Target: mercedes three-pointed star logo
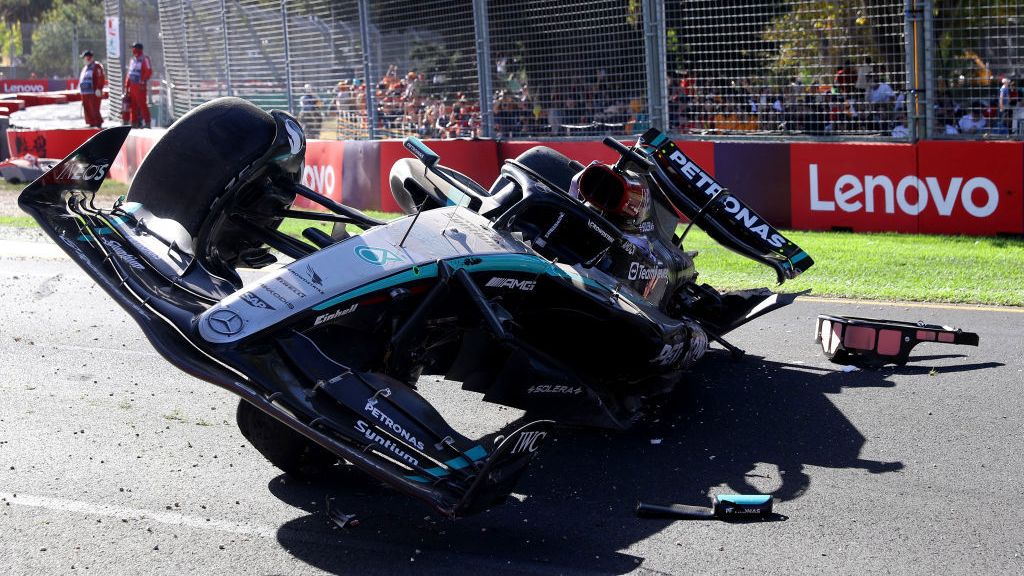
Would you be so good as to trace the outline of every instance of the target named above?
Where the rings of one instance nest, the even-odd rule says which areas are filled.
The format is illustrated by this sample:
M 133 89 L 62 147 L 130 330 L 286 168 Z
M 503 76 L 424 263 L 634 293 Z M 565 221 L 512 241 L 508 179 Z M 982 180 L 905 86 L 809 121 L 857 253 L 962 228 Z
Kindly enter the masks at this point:
M 240 315 L 229 309 L 222 309 L 211 313 L 207 320 L 209 327 L 217 333 L 228 336 L 236 334 L 241 331 L 244 326 L 244 322 Z

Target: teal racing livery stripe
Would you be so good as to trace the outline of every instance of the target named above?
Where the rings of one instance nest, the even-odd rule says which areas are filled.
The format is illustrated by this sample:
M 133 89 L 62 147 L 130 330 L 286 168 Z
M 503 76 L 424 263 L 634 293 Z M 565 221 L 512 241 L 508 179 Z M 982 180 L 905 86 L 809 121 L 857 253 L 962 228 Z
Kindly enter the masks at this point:
M 394 285 L 425 278 L 437 277 L 437 264 L 428 264 L 411 268 L 393 275 L 370 283 L 330 299 L 313 307 L 313 311 L 321 311 L 347 300 L 390 287 Z
M 450 186 L 446 194 L 447 202 L 447 206 L 455 206 L 464 207 L 469 206 L 471 200 L 469 196 L 453 186 Z
M 659 133 L 659 135 L 655 138 L 653 142 L 651 142 L 651 145 L 655 147 L 660 147 L 661 143 L 668 138 L 667 137 L 664 133 Z
M 114 230 L 108 227 L 99 227 L 101 228 L 92 229 L 93 234 L 98 235 L 108 235 L 114 233 Z M 87 242 L 91 240 L 92 236 L 85 234 L 81 234 L 83 235 L 78 236 L 77 240 L 83 242 Z
M 795 255 L 789 260 L 794 264 L 800 261 L 809 257 L 807 253 L 806 252 L 801 250 L 802 251 Z
M 751 495 L 729 494 L 723 494 L 715 496 L 719 502 L 729 502 L 740 505 L 764 505 L 771 499 L 771 495 Z
M 143 206 L 138 203 L 129 203 L 124 205 L 121 209 L 128 213 L 133 213 Z M 101 227 L 99 228 L 91 229 L 95 235 L 107 235 L 115 232 L 111 227 Z M 126 221 L 123 217 L 110 215 L 106 218 L 116 224 L 122 224 Z M 89 235 L 83 234 L 77 238 L 78 241 L 87 242 L 92 238 Z
M 544 275 L 582 282 L 586 285 L 599 290 L 610 292 L 607 288 L 598 282 L 575 273 L 564 270 L 540 257 L 527 254 L 501 254 L 480 256 L 464 256 L 445 260 L 454 269 L 464 268 L 470 272 L 500 271 Z M 438 267 L 436 263 L 431 263 L 409 269 L 367 284 L 330 299 L 313 307 L 313 311 L 321 311 L 354 298 L 407 282 L 438 276 Z M 466 260 L 475 260 L 479 262 L 466 264 Z
M 424 470 L 434 478 L 430 478 L 420 475 L 413 475 L 405 476 L 407 479 L 422 483 L 429 483 L 439 478 L 443 478 L 449 474 L 448 469 L 437 467 L 433 467 Z M 481 445 L 477 445 L 464 453 L 474 462 L 478 462 L 487 456 L 486 450 Z M 459 470 L 467 467 L 471 464 L 464 457 L 460 456 L 444 462 L 444 465 L 451 469 Z

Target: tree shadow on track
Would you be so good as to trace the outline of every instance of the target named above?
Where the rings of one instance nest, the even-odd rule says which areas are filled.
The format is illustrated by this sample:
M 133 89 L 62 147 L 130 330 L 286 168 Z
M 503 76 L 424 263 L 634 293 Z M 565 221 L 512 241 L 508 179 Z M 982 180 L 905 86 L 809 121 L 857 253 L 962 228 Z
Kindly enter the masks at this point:
M 807 466 L 861 469 L 875 474 L 902 470 L 902 462 L 882 462 L 859 458 L 866 438 L 827 397 L 849 388 L 895 386 L 887 379 L 893 370 L 841 372 L 836 369 L 776 362 L 749 355 L 737 363 L 723 353 L 711 353 L 652 421 L 622 433 L 561 428 L 545 446 L 516 490 L 526 497 L 456 522 L 433 517 L 427 508 L 401 495 L 365 482 L 342 489 L 271 482 L 274 495 L 312 514 L 281 527 L 278 541 L 299 559 L 326 571 L 351 573 L 353 549 L 366 552 L 370 567 L 383 573 L 417 573 L 476 574 L 485 569 L 504 573 L 579 573 L 622 574 L 640 567 L 645 559 L 617 552 L 664 529 L 669 521 L 634 518 L 636 502 L 703 504 L 712 492 L 770 492 L 781 503 L 799 496 L 811 485 Z M 337 509 L 360 516 L 361 526 L 347 530 L 332 530 L 321 503 L 328 493 Z M 300 536 L 313 525 L 324 533 L 324 543 L 315 544 Z M 929 367 L 902 367 L 897 373 L 928 373 Z M 956 367 L 970 369 L 992 367 L 988 364 Z

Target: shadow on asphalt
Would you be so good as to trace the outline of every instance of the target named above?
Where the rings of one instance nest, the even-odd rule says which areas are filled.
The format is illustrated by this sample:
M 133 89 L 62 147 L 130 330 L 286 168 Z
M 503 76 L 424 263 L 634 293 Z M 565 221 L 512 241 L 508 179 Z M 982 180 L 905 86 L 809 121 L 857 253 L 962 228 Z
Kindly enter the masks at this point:
M 727 354 L 716 352 L 705 357 L 688 386 L 684 384 L 651 422 L 620 433 L 562 428 L 545 446 L 516 490 L 526 496 L 481 514 L 453 522 L 434 517 L 426 506 L 367 481 L 361 473 L 343 474 L 332 487 L 275 481 L 269 487 L 279 499 L 311 513 L 279 528 L 278 539 L 294 556 L 327 572 L 351 572 L 354 550 L 361 550 L 381 573 L 398 573 L 440 566 L 423 562 L 440 557 L 455 560 L 442 565 L 446 574 L 468 574 L 503 566 L 502 573 L 588 573 L 621 574 L 641 567 L 644 559 L 617 552 L 664 529 L 671 521 L 635 518 L 636 502 L 708 505 L 709 491 L 742 493 L 761 492 L 755 484 L 772 485 L 778 511 L 785 512 L 785 502 L 801 495 L 811 483 L 805 467 L 852 468 L 878 474 L 902 470 L 903 463 L 866 460 L 858 457 L 866 439 L 827 397 L 849 388 L 895 386 L 887 378 L 893 374 L 928 374 L 930 367 L 907 367 L 849 372 L 769 361 L 751 355 L 734 362 Z M 360 526 L 345 530 L 333 528 L 325 512 L 324 498 L 331 498 L 334 509 L 360 517 Z M 1000 364 L 986 363 L 938 369 L 943 372 L 994 367 Z M 316 542 L 308 537 L 309 530 L 324 532 L 324 541 Z M 422 562 L 409 562 L 422 554 Z

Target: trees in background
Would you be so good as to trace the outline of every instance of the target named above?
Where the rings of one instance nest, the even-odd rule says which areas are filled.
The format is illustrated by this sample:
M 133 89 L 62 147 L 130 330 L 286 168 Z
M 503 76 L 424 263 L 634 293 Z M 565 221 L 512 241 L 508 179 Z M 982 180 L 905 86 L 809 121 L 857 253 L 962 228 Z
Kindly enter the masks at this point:
M 97 60 L 105 61 L 104 11 L 102 3 L 97 0 L 63 0 L 55 3 L 40 15 L 33 36 L 33 49 L 25 58 L 27 66 L 33 71 L 40 75 L 76 76 L 81 66 L 80 52 L 87 49 L 92 50 Z

